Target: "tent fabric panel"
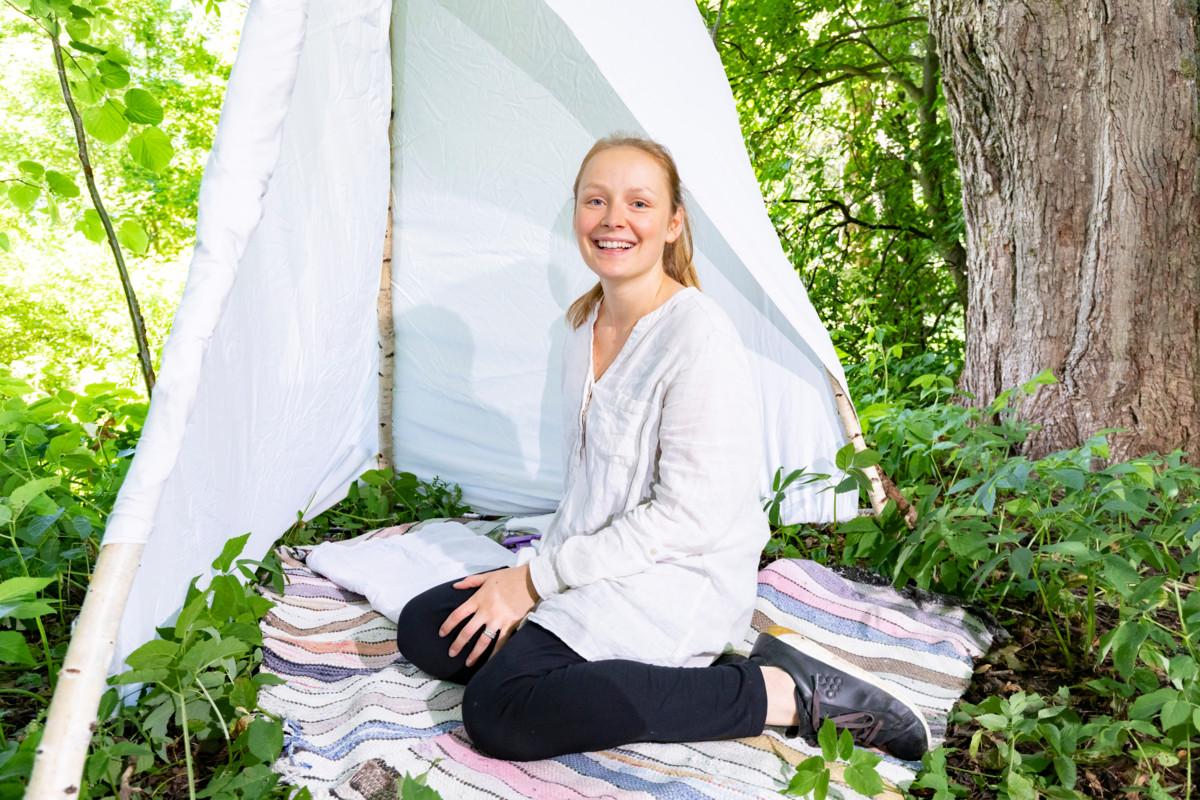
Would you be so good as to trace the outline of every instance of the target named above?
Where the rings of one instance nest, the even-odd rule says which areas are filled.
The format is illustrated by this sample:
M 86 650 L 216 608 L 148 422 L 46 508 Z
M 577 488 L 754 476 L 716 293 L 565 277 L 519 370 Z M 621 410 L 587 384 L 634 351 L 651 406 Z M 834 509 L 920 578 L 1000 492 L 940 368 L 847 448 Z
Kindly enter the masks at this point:
M 617 130 L 647 133 L 561 18 L 542 0 L 516 0 L 497 6 L 454 0 L 407 0 L 398 4 L 393 28 L 395 119 L 393 127 L 395 386 L 394 438 L 397 467 L 427 478 L 435 475 L 461 485 L 465 501 L 481 513 L 520 514 L 553 511 L 561 496 L 565 452 L 560 365 L 565 308 L 595 281 L 574 243 L 570 189 L 580 159 L 596 138 Z M 701 201 L 689 197 L 700 281 L 735 317 L 763 381 L 768 456 L 760 481 L 765 495 L 777 466 L 835 473 L 832 456 L 844 441 L 819 353 L 833 350 L 820 324 L 799 330 L 766 290 L 758 275 L 765 269 L 734 250 Z M 692 173 L 724 167 L 729 146 L 745 163 L 740 185 L 751 195 L 742 212 L 773 245 L 771 266 L 785 275 L 784 294 L 812 310 L 769 224 L 748 163 L 729 96 L 721 117 L 734 120 L 732 144 L 698 131 L 677 131 L 663 141 L 673 149 L 695 135 L 711 149 L 693 160 Z M 784 520 L 822 521 L 834 518 L 834 495 L 794 487 L 783 505 Z M 620 12 L 590 18 L 601 40 L 630 33 Z M 666 76 L 648 72 L 641 77 L 650 88 L 689 71 L 686 65 L 661 64 Z M 672 41 L 672 51 L 712 50 L 701 25 L 685 43 Z M 854 512 L 854 497 L 841 497 L 837 514 L 842 519 Z M 690 25 L 695 21 L 676 4 L 673 13 Z M 644 36 L 657 42 L 662 30 L 648 27 Z M 718 62 L 716 78 L 729 91 Z
M 394 263 L 393 318 L 396 330 L 393 439 L 397 467 L 426 478 L 437 475 L 461 485 L 465 501 L 481 513 L 537 514 L 555 510 L 561 496 L 564 476 L 559 366 L 564 338 L 563 309 L 594 282 L 572 241 L 570 187 L 579 157 L 596 137 L 577 120 L 578 109 L 566 106 L 540 83 L 541 76 L 511 57 L 510 49 L 527 50 L 553 63 L 550 69 L 573 70 L 587 55 L 571 52 L 557 19 L 541 3 L 451 4 L 430 0 L 399 2 L 393 27 L 395 114 L 393 126 Z M 597 74 L 580 73 L 580 90 L 606 97 L 596 116 L 633 123 Z
M 311 518 L 341 497 L 351 481 L 374 463 L 377 447 L 377 333 L 375 311 L 388 196 L 388 122 L 390 113 L 389 4 L 386 0 L 325 0 L 310 3 L 257 0 L 251 7 L 201 196 L 201 225 L 191 274 L 164 358 L 164 376 L 189 389 L 192 399 L 156 393 L 151 411 L 182 418 L 150 422 L 132 465 L 143 477 L 124 488 L 117 504 L 126 522 L 109 527 L 105 541 L 147 541 L 121 627 L 112 669 L 179 608 L 189 575 L 203 574 L 229 537 L 252 532 L 242 556 L 260 559 L 300 512 Z

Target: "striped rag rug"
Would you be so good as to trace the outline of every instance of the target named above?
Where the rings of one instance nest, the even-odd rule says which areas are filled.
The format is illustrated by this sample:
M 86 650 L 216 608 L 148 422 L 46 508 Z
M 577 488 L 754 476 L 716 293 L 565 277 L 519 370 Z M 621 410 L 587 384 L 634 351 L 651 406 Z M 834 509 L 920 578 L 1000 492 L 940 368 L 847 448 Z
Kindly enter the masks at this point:
M 283 678 L 284 684 L 264 688 L 260 699 L 263 709 L 284 719 L 286 748 L 274 766 L 287 782 L 308 787 L 314 797 L 371 800 L 396 797 L 396 777 L 426 773 L 428 784 L 448 800 L 463 798 L 675 798 L 691 800 L 774 797 L 787 785 L 797 763 L 820 751 L 772 726 L 757 737 L 681 744 L 643 743 L 531 762 L 512 762 L 489 758 L 474 750 L 461 725 L 462 686 L 431 678 L 404 660 L 395 647 L 395 625 L 372 609 L 361 596 L 345 591 L 305 566 L 306 548 L 280 548 L 287 579 L 284 595 L 267 594 L 276 604 L 264 619 L 264 670 Z M 933 600 L 911 601 L 889 587 L 850 581 L 811 561 L 790 559 L 775 561 L 760 572 L 757 607 L 741 651 L 747 654 L 759 630 L 778 624 L 800 632 L 867 670 L 907 688 L 926 716 L 937 743 L 944 736 L 948 711 L 968 685 L 975 661 L 992 643 L 987 627 L 960 608 Z M 921 765 L 885 757 L 877 769 L 888 787 L 883 797 L 896 798 Z M 504 520 L 457 519 L 483 535 L 494 533 Z M 831 785 L 844 799 L 861 797 L 840 780 L 842 772 L 834 765 Z M 400 535 L 431 520 L 372 531 L 372 537 Z

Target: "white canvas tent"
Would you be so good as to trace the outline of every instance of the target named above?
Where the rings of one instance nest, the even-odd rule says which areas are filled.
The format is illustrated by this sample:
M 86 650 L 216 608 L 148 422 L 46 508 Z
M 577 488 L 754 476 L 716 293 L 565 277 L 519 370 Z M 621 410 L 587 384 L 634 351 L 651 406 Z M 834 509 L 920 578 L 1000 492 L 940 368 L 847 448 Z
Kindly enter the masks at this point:
M 195 254 L 140 444 L 106 531 L 100 561 L 62 674 L 28 796 L 65 797 L 78 778 L 105 675 L 177 610 L 190 576 L 202 573 L 228 537 L 252 531 L 245 555 L 260 558 L 300 512 L 311 518 L 339 500 L 381 451 L 380 395 L 391 397 L 383 424 L 397 469 L 458 483 L 476 512 L 529 515 L 555 510 L 564 473 L 558 372 L 566 306 L 595 282 L 572 241 L 570 185 L 581 158 L 596 138 L 617 131 L 645 134 L 666 144 L 677 160 L 687 191 L 702 290 L 721 304 L 738 326 L 761 384 L 766 430 L 763 496 L 776 466 L 834 473 L 833 454 L 857 430 L 834 349 L 776 237 L 745 150 L 731 92 L 694 0 L 579 2 L 569 0 L 252 0 L 202 189 Z M 789 493 L 782 515 L 788 523 L 854 515 L 854 497 L 809 489 Z M 394 340 L 380 345 L 376 312 L 390 200 L 393 252 L 388 283 Z

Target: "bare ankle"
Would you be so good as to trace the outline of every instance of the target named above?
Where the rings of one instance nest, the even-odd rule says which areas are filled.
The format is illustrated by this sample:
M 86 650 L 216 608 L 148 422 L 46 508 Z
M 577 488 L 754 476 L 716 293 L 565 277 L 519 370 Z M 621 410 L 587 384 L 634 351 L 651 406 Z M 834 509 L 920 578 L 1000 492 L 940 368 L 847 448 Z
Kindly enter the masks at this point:
M 762 672 L 767 691 L 768 706 L 766 724 L 774 726 L 787 726 L 799 724 L 799 720 L 795 697 L 795 683 L 789 674 L 781 668 L 764 665 Z

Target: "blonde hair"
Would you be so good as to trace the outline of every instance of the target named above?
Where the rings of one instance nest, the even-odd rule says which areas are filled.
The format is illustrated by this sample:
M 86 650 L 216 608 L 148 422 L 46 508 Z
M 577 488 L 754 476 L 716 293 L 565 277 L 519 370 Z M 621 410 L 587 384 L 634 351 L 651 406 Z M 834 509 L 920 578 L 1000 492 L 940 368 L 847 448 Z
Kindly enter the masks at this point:
M 622 134 L 614 134 L 597 140 L 583 158 L 573 184 L 572 195 L 577 203 L 579 184 L 585 167 L 593 156 L 607 150 L 622 147 L 635 148 L 652 157 L 665 171 L 671 198 L 671 213 L 684 208 L 683 223 L 681 233 L 674 241 L 665 245 L 663 255 L 663 269 L 666 274 L 683 285 L 701 288 L 693 263 L 693 245 L 689 218 L 683 196 L 683 189 L 676 164 L 666 147 L 648 138 Z M 603 295 L 602 284 L 598 281 L 593 287 L 574 301 L 567 310 L 566 317 L 574 329 L 578 328 L 589 316 Z

